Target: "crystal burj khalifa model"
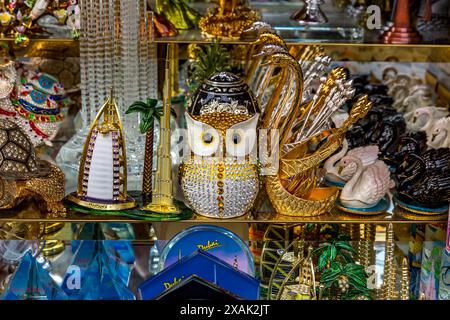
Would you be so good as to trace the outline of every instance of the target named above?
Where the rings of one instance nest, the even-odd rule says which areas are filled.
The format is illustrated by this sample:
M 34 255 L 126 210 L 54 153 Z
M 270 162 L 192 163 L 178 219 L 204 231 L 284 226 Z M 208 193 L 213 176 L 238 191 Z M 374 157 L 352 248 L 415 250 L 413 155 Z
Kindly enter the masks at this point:
M 173 44 L 168 44 L 165 71 L 165 78 L 163 94 L 163 115 L 160 121 L 160 141 L 157 152 L 157 169 L 155 178 L 154 189 L 152 195 L 152 201 L 142 209 L 143 210 L 162 214 L 181 213 L 180 208 L 175 204 L 173 196 L 172 171 L 171 142 L 170 116 L 171 102 L 170 69 L 170 59 L 172 50 L 174 49 Z

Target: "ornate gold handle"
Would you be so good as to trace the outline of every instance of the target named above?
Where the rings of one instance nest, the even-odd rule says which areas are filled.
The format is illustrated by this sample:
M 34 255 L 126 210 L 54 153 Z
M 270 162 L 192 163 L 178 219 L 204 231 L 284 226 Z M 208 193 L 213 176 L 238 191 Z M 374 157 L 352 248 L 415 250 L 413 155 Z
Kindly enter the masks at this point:
M 373 104 L 369 100 L 368 95 L 364 95 L 359 97 L 356 103 L 354 103 L 352 107 L 348 118 L 344 121 L 343 125 L 339 128 L 337 134 L 339 135 L 343 135 L 348 130 L 350 126 L 357 122 L 360 119 L 365 117 L 370 109 L 372 108 Z

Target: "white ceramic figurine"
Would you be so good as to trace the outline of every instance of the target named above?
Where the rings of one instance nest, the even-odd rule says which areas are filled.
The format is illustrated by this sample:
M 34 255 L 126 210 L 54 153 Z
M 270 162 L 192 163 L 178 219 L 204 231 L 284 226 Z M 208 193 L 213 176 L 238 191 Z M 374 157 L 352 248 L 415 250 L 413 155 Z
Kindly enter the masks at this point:
M 442 148 L 450 148 L 450 137 L 449 133 L 450 129 L 450 117 L 442 118 L 435 122 L 431 129 L 427 134 L 427 145 L 431 148 L 435 149 Z
M 384 198 L 389 189 L 394 186 L 394 182 L 390 179 L 390 172 L 388 167 L 384 162 L 379 160 L 372 164 L 366 167 L 364 167 L 362 162 L 358 157 L 347 156 L 342 159 L 342 163 L 345 167 L 352 163 L 356 164 L 356 172 L 343 188 L 340 197 L 340 201 L 343 206 L 354 208 L 370 208 L 376 206 L 380 200 Z
M 326 170 L 327 179 L 336 182 L 346 182 L 356 173 L 357 167 L 355 163 L 349 163 L 345 165 L 343 164 L 342 159 L 345 156 L 349 156 L 359 158 L 364 168 L 374 163 L 378 158 L 378 154 L 379 150 L 378 146 L 373 145 L 369 146 L 355 148 L 348 151 L 348 143 L 346 139 L 344 139 L 342 149 L 337 153 L 325 161 L 324 165 L 324 169 Z

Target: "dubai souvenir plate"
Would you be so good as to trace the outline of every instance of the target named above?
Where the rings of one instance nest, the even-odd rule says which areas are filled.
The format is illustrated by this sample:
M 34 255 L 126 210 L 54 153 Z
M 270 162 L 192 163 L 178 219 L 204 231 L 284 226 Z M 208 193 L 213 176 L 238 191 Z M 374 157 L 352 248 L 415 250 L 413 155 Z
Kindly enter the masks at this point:
M 255 275 L 254 261 L 248 245 L 235 234 L 227 229 L 215 226 L 205 225 L 198 225 L 184 230 L 173 237 L 166 245 L 162 251 L 160 259 L 160 269 L 162 270 L 173 264 L 183 257 L 187 256 L 200 249 L 206 251 L 218 258 L 244 272 L 252 276 Z

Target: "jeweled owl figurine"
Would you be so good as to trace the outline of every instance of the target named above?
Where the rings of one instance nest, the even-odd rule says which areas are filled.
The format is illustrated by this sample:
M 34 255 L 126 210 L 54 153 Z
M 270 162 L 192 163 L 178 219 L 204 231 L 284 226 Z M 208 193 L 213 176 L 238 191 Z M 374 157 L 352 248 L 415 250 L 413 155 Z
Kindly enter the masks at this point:
M 185 198 L 196 213 L 207 217 L 227 219 L 237 217 L 246 214 L 253 204 L 258 194 L 260 181 L 256 152 L 257 148 L 257 129 L 259 117 L 259 108 L 255 105 L 253 97 L 247 86 L 237 77 L 231 74 L 222 72 L 208 79 L 199 89 L 199 94 L 204 95 L 208 90 L 207 86 L 212 85 L 221 90 L 214 97 L 208 96 L 208 99 L 192 99 L 202 105 L 193 113 L 186 112 L 190 156 L 183 162 L 180 168 L 180 182 Z M 243 91 L 249 94 L 249 99 L 242 101 L 236 97 L 242 97 L 236 88 L 240 86 Z

